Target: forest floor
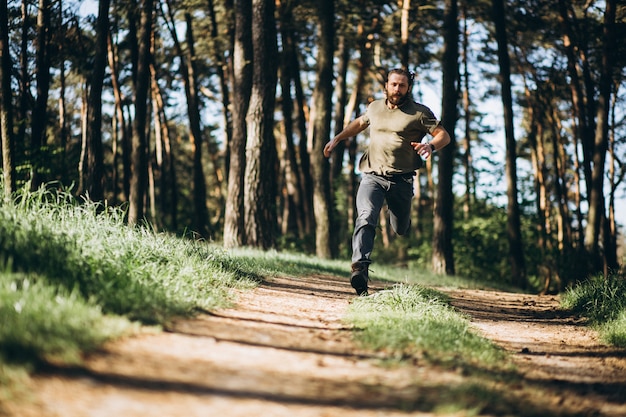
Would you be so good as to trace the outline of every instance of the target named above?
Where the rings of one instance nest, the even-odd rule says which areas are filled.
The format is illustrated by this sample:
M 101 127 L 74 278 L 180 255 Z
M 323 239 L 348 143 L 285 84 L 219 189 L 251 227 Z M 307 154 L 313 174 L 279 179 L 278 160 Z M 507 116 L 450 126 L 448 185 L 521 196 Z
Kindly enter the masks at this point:
M 81 365 L 72 367 L 50 366 L 35 373 L 27 382 L 27 393 L 2 408 L 11 417 L 58 417 L 213 416 L 327 417 L 414 416 L 626 416 L 626 352 L 603 346 L 593 331 L 583 325 L 582 321 L 559 310 L 557 297 L 520 294 L 480 290 L 447 290 L 455 307 L 469 315 L 473 327 L 511 353 L 517 375 L 511 378 L 432 366 L 419 358 L 403 365 L 383 363 L 384 353 L 363 350 L 353 343 L 352 330 L 344 321 L 344 314 L 354 294 L 346 279 L 326 276 L 300 278 L 270 278 L 254 291 L 241 291 L 235 307 L 176 322 L 165 332 L 150 331 L 114 342 L 101 351 L 88 356 Z M 384 288 L 374 280 L 373 291 Z M 468 407 L 451 407 L 456 402 Z

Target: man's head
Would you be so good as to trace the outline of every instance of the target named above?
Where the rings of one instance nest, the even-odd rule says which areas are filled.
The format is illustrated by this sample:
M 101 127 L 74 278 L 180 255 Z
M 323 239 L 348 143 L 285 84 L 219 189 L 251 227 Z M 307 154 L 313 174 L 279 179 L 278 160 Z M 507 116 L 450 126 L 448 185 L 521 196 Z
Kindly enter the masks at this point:
M 385 91 L 388 102 L 396 106 L 398 106 L 405 102 L 410 95 L 410 93 L 413 83 L 414 77 L 414 73 L 400 68 L 390 70 L 388 73 L 387 80 L 385 87 Z

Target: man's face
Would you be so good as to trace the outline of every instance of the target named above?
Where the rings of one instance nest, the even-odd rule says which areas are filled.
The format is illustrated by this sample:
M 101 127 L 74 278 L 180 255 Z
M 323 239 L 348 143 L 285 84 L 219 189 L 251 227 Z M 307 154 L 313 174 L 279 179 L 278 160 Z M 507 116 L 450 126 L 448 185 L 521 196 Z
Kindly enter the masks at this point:
M 395 73 L 389 74 L 388 80 L 386 86 L 386 92 L 387 98 L 390 103 L 394 105 L 399 105 L 403 103 L 406 99 L 408 95 L 409 88 L 409 84 L 408 79 L 405 75 Z

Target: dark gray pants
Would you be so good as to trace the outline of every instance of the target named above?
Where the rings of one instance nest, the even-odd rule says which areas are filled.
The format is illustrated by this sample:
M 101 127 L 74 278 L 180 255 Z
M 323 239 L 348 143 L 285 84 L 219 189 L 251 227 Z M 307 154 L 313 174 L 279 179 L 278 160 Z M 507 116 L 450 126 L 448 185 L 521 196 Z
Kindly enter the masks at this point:
M 408 232 L 411 222 L 410 216 L 412 199 L 414 194 L 413 185 L 414 177 L 409 175 L 386 177 L 363 173 L 356 197 L 356 205 L 357 215 L 352 240 L 352 263 L 361 262 L 369 265 L 380 213 L 386 200 L 389 212 L 391 226 L 397 234 L 404 235 Z

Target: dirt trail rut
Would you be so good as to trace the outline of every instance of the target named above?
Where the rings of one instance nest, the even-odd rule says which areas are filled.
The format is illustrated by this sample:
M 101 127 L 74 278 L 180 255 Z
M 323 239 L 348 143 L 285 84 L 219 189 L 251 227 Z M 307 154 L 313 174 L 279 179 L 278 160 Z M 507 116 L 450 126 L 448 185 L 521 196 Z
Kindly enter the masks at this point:
M 381 354 L 361 350 L 352 342 L 351 330 L 342 320 L 354 294 L 346 280 L 325 276 L 301 278 L 271 278 L 254 291 L 240 293 L 235 307 L 175 323 L 168 332 L 145 334 L 111 343 L 104 351 L 87 357 L 83 366 L 72 368 L 51 368 L 32 377 L 30 399 L 8 406 L 9 415 L 23 417 L 62 417 L 209 416 L 232 417 L 246 416 L 297 417 L 320 416 L 335 417 L 472 415 L 470 411 L 445 412 L 445 400 L 461 393 L 466 379 L 460 371 L 437 369 L 422 363 L 399 367 L 385 367 L 380 364 Z M 514 354 L 515 360 L 525 377 L 517 396 L 504 395 L 510 415 L 516 415 L 515 407 L 549 407 L 566 410 L 563 415 L 626 416 L 626 359 L 623 353 L 599 346 L 594 333 L 559 312 L 556 298 L 458 289 L 449 293 L 455 306 L 469 315 L 476 328 Z M 498 415 L 498 407 L 485 406 L 483 415 Z M 535 398 L 537 387 L 541 388 L 542 398 Z

